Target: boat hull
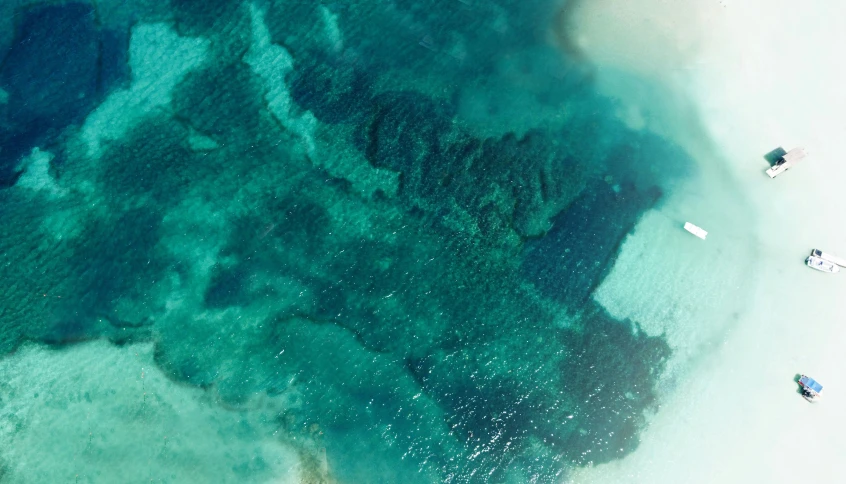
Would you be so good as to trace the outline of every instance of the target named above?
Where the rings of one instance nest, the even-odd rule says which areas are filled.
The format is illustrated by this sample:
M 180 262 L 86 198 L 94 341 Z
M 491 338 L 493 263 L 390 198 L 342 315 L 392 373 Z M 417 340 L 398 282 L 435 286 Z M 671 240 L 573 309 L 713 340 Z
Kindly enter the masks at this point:
M 708 232 L 701 228 L 689 222 L 685 222 L 684 229 L 690 233 L 704 240 L 706 239 Z
M 805 261 L 807 266 L 819 271 L 829 273 L 837 273 L 840 271 L 840 267 L 832 262 L 815 256 L 809 256 Z

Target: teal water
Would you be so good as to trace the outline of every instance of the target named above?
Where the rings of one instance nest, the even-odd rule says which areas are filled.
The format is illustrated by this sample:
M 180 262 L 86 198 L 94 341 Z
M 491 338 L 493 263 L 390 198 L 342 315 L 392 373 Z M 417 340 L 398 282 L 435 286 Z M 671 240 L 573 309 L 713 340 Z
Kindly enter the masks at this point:
M 560 2 L 396 1 L 365 3 L 172 1 L 168 4 L 109 2 L 21 6 L 13 11 L 15 28 L 0 65 L 0 255 L 0 351 L 4 356 L 0 381 L 0 478 L 5 482 L 210 482 L 523 482 L 556 482 L 576 467 L 618 460 L 636 449 L 646 414 L 658 404 L 655 385 L 671 352 L 665 340 L 645 335 L 630 321 L 613 319 L 591 298 L 641 214 L 659 203 L 666 188 L 693 171 L 688 156 L 670 141 L 618 122 L 615 103 L 595 93 L 590 66 L 552 41 Z M 56 442 L 66 442 L 47 465 L 34 465 Z

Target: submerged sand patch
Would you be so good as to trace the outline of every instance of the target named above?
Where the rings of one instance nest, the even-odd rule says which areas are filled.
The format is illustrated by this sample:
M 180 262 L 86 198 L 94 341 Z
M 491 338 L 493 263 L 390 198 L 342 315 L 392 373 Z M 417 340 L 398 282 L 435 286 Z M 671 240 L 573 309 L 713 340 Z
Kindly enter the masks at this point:
M 303 482 L 296 451 L 271 437 L 272 432 L 256 413 L 230 411 L 214 403 L 204 390 L 176 383 L 166 378 L 153 361 L 153 344 L 145 344 L 116 347 L 103 340 L 58 350 L 36 345 L 23 346 L 16 354 L 0 359 L 0 468 L 4 482 L 76 482 L 245 482 Z

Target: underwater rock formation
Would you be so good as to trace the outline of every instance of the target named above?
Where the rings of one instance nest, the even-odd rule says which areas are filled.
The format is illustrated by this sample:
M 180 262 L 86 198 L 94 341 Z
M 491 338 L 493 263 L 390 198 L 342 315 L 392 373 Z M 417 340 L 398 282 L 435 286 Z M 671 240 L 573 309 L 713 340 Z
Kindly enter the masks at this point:
M 60 139 L 66 196 L 49 200 L 13 188 L 0 191 L 2 226 L 0 282 L 10 289 L 0 296 L 0 349 L 10 353 L 25 339 L 61 345 L 102 337 L 117 344 L 154 341 L 156 363 L 174 380 L 207 390 L 216 404 L 252 415 L 259 401 L 276 438 L 298 443 L 300 453 L 321 453 L 340 482 L 478 482 L 555 482 L 572 467 L 619 458 L 634 450 L 645 410 L 655 404 L 654 386 L 669 351 L 663 339 L 646 337 L 631 322 L 614 320 L 589 300 L 639 216 L 659 199 L 663 164 L 684 164 L 684 157 L 667 158 L 660 138 L 630 132 L 616 118 L 608 102 L 580 87 L 577 93 L 559 92 L 545 77 L 532 95 L 568 117 L 521 130 L 507 124 L 487 135 L 462 122 L 456 98 L 463 90 L 508 84 L 499 74 L 505 54 L 532 46 L 534 55 L 543 56 L 530 27 L 540 7 L 413 3 L 334 5 L 269 2 L 266 12 L 217 0 L 207 11 L 182 0 L 173 4 L 173 24 L 139 24 L 133 31 L 133 50 L 147 62 L 143 83 L 113 102 L 81 138 Z M 93 60 L 120 57 L 101 51 L 107 37 L 82 3 L 31 9 L 27 32 L 44 33 L 39 18 L 65 27 L 74 19 L 79 32 L 63 53 L 80 57 L 73 69 L 19 39 L 0 69 L 9 109 L 23 110 L 31 129 L 21 124 L 0 136 L 40 140 L 84 119 L 113 81 Z M 42 76 L 37 56 L 58 73 L 72 77 L 84 99 L 68 97 L 52 106 L 23 106 L 21 95 L 60 96 L 61 75 L 31 86 L 11 73 L 16 62 L 29 77 Z M 386 174 L 393 191 L 342 177 L 355 171 Z M 350 169 L 331 172 L 320 163 L 330 150 Z M 4 173 L 14 178 L 13 150 L 3 146 Z M 156 65 L 159 49 L 169 50 L 173 64 Z
M 89 112 L 93 110 L 109 91 L 128 79 L 128 31 L 124 33 L 103 29 L 98 24 L 95 9 L 91 4 L 71 2 L 64 4 L 34 6 L 23 11 L 14 42 L 5 57 L 0 62 L 0 86 L 7 94 L 8 126 L 0 127 L 0 188 L 10 186 L 19 174 L 16 170 L 20 157 L 37 145 L 51 142 L 67 125 L 80 123 Z
M 643 191 L 638 191 L 633 184 L 611 185 L 605 182 L 595 182 L 583 191 L 580 197 L 559 214 L 552 219 L 552 227 L 544 236 L 527 242 L 521 268 L 526 277 L 546 296 L 563 302 L 567 307 L 576 308 L 584 303 L 612 266 L 620 245 L 627 234 L 631 232 L 643 212 L 653 206 L 660 197 L 660 190 L 656 187 Z

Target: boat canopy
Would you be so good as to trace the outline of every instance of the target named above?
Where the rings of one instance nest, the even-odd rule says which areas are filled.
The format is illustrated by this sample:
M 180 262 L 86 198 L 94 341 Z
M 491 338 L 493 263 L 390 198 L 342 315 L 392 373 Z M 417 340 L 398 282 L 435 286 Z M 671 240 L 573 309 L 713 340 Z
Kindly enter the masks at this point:
M 822 385 L 811 378 L 803 375 L 800 379 L 799 383 L 810 390 L 816 393 L 820 393 L 822 389 Z

